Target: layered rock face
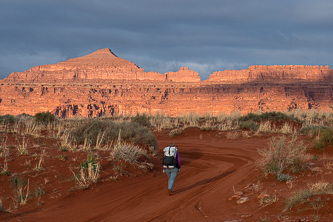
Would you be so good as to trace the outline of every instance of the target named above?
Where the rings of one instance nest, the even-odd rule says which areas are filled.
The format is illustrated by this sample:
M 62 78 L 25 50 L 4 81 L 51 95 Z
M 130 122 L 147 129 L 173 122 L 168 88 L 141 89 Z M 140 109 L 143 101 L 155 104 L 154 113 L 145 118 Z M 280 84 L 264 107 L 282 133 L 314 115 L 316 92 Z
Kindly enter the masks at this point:
M 241 85 L 205 84 L 182 84 L 184 83 L 166 84 L 142 83 L 140 84 L 130 84 L 96 85 L 90 84 L 84 85 L 25 84 L 27 85 L 5 84 L 0 84 L 0 115 L 8 114 L 15 115 L 25 113 L 33 115 L 38 112 L 49 111 L 63 117 L 71 117 L 77 115 L 92 117 L 106 115 L 111 116 L 115 114 L 134 115 L 137 113 L 147 113 L 154 114 L 158 112 L 173 116 L 190 112 L 195 112 L 202 115 L 208 112 L 215 114 L 224 112 L 229 113 L 235 111 L 241 111 L 242 113 L 253 112 L 258 110 L 267 111 L 282 111 L 294 109 L 305 109 L 316 108 L 326 110 L 332 110 L 328 107 L 332 104 L 333 92 L 333 85 L 321 84 L 295 85 L 291 84 L 287 85 L 259 85 L 255 84 Z
M 255 65 L 248 68 L 249 69 L 239 70 L 228 70 L 215 72 L 211 74 L 208 81 L 215 82 L 232 83 L 261 82 L 263 81 L 268 82 L 289 82 L 291 83 L 309 81 L 321 81 L 325 80 L 332 81 L 333 73 L 329 66 L 321 67 L 317 66 L 291 65 L 282 65 L 284 66 L 277 65 L 271 66 L 259 65 Z
M 180 71 L 169 74 L 169 79 L 167 76 L 160 73 L 152 72 L 146 72 L 133 63 L 124 59 L 117 57 L 110 49 L 105 48 L 83 57 L 75 58 L 52 65 L 47 65 L 37 66 L 23 72 L 14 72 L 4 80 L 6 81 L 17 82 L 24 82 L 45 83 L 50 82 L 54 83 L 63 82 L 83 82 L 128 81 L 146 81 L 161 82 L 169 80 L 169 81 L 184 82 L 200 81 L 200 77 L 198 73 L 185 68 L 180 69 Z
M 245 70 L 227 70 L 213 73 L 208 80 L 201 81 L 198 73 L 183 67 L 177 72 L 168 72 L 164 74 L 153 72 L 146 72 L 133 63 L 117 57 L 108 49 L 102 49 L 83 57 L 71 59 L 52 65 L 39 66 L 20 73 L 13 73 L 5 79 L 0 81 L 0 115 L 10 114 L 15 115 L 24 113 L 33 115 L 39 112 L 48 111 L 62 117 L 72 117 L 78 115 L 86 117 L 92 117 L 106 115 L 111 116 L 116 114 L 131 115 L 138 113 L 147 113 L 154 114 L 158 112 L 167 115 L 174 116 L 190 112 L 195 112 L 202 115 L 208 112 L 215 114 L 227 112 L 239 111 L 243 113 L 254 112 L 258 110 L 267 111 L 282 111 L 294 109 L 314 109 L 331 110 L 330 106 L 333 102 L 333 90 L 332 71 L 329 67 L 309 66 L 251 66 Z

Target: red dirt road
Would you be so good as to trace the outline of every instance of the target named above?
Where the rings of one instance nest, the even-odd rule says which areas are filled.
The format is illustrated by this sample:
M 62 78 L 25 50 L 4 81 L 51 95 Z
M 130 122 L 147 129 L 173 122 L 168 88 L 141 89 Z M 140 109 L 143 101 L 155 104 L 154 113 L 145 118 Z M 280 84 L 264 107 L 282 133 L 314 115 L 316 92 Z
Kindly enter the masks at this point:
M 161 160 L 156 159 L 154 170 L 142 176 L 131 178 L 122 177 L 119 181 L 102 184 L 74 195 L 61 198 L 47 205 L 44 210 L 36 212 L 27 212 L 22 215 L 7 221 L 134 221 L 224 221 L 230 219 L 242 219 L 242 221 L 259 221 L 266 216 L 273 221 L 281 211 L 282 202 L 278 205 L 273 205 L 261 210 L 255 195 L 250 196 L 250 201 L 238 207 L 235 200 L 227 201 L 236 191 L 242 191 L 247 184 L 252 183 L 262 174 L 255 166 L 255 162 L 259 157 L 257 149 L 267 147 L 271 135 L 263 135 L 259 137 L 245 138 L 241 137 L 236 140 L 227 140 L 224 132 L 212 131 L 207 132 L 196 129 L 187 129 L 183 135 L 171 139 L 167 133 L 155 133 L 160 145 L 160 151 L 171 142 L 175 143 L 178 147 L 182 164 L 181 170 L 177 177 L 174 187 L 174 195 L 168 197 L 167 190 L 167 176 L 162 173 Z M 246 219 L 244 215 L 252 215 Z

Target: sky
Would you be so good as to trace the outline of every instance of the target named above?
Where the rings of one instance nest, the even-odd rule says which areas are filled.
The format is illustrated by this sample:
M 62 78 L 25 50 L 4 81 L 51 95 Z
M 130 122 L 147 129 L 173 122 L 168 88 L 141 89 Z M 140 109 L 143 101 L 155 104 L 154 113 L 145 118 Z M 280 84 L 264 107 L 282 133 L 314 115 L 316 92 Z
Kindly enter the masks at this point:
M 333 0 L 212 0 L 79 0 L 0 0 L 0 79 L 7 77 L 10 73 L 24 71 L 39 65 L 52 64 L 72 58 L 87 55 L 99 49 L 108 47 L 119 57 L 130 61 L 147 71 L 153 71 L 162 73 L 179 70 L 180 67 L 187 67 L 199 73 L 202 79 L 207 79 L 212 72 L 228 69 L 245 69 L 252 65 L 328 65 L 333 68 Z

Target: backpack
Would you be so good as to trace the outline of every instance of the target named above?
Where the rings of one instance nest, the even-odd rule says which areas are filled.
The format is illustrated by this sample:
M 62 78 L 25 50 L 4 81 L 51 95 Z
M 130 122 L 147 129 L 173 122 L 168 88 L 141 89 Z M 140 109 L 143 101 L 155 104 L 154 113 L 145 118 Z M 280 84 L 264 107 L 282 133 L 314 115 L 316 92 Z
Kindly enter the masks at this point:
M 173 146 L 174 147 L 167 147 L 163 149 L 164 153 L 163 161 L 163 165 L 168 167 L 170 166 L 177 167 L 178 163 L 177 159 L 176 158 L 177 152 L 177 148 Z

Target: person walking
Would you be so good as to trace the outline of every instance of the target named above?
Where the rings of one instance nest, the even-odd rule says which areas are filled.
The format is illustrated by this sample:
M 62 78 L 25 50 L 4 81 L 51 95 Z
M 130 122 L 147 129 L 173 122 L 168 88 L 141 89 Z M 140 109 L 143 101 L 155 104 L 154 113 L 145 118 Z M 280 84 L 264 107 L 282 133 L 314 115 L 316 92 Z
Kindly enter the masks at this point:
M 174 183 L 177 175 L 180 170 L 181 166 L 180 157 L 179 158 L 178 147 L 173 143 L 171 143 L 170 146 L 164 148 L 163 150 L 164 154 L 163 161 L 163 173 L 166 173 L 168 177 L 168 194 L 170 195 L 174 194 L 172 192 Z

